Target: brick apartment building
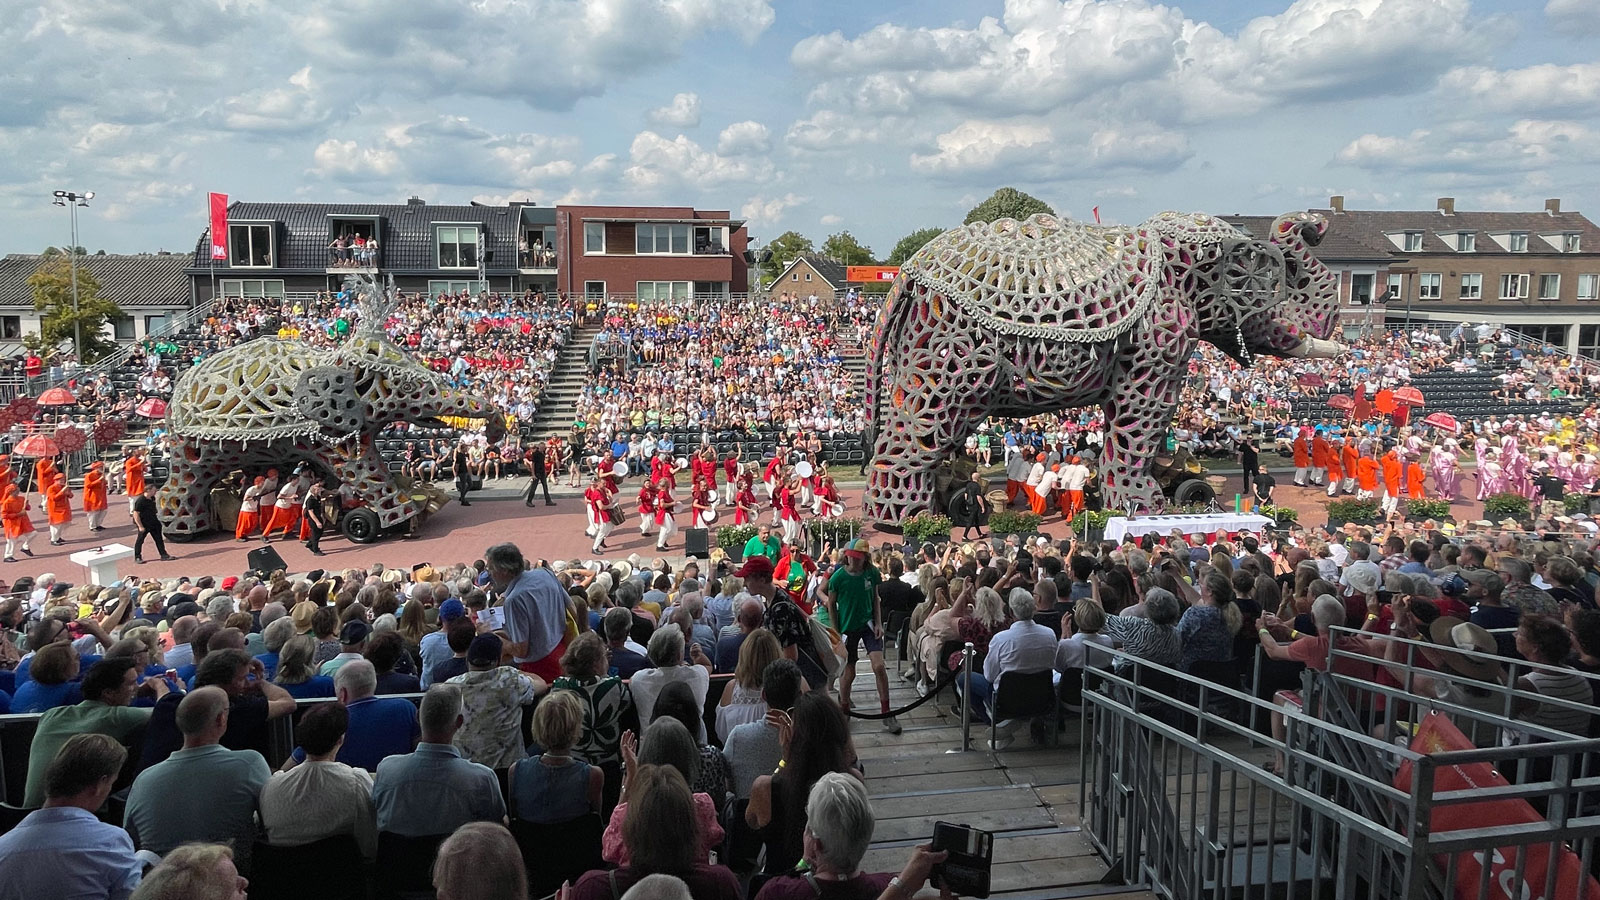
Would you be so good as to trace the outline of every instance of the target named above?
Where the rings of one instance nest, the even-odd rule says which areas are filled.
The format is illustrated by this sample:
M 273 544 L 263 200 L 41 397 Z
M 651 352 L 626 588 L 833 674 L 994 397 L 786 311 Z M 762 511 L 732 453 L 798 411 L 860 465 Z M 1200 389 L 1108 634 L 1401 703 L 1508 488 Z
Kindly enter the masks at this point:
M 1341 317 L 1347 333 L 1385 324 L 1422 323 L 1449 327 L 1458 322 L 1487 323 L 1514 330 L 1591 358 L 1600 359 L 1600 228 L 1579 212 L 1562 210 L 1559 198 L 1546 201 L 1544 210 L 1523 212 L 1457 211 L 1453 197 L 1440 198 L 1433 210 L 1390 211 L 1346 209 L 1342 196 L 1334 196 L 1324 213 L 1331 223 L 1328 237 L 1315 253 L 1340 276 Z M 1252 232 L 1264 234 L 1271 217 L 1225 217 Z
M 393 277 L 399 289 L 432 293 L 487 290 L 639 295 L 642 299 L 743 293 L 748 290 L 747 231 L 725 211 L 702 211 L 687 207 L 542 207 L 528 202 L 505 205 L 436 205 L 414 198 L 403 204 L 231 203 L 229 209 L 228 259 L 211 261 L 207 234 L 201 234 L 187 272 L 198 300 L 219 296 L 279 296 L 336 289 L 352 271 Z M 358 266 L 335 259 L 335 240 L 377 239 L 377 252 Z

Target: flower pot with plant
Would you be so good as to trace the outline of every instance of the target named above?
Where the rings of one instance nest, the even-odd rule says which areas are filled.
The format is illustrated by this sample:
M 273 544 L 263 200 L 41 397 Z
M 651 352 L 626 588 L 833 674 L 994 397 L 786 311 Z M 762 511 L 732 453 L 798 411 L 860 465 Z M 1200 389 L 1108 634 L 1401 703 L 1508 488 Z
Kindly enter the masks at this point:
M 1381 515 L 1381 507 L 1379 501 L 1348 498 L 1333 500 L 1327 504 L 1327 513 L 1330 528 L 1337 528 L 1349 523 L 1362 524 L 1375 524 Z
M 1484 502 L 1484 519 L 1497 522 L 1508 519 L 1521 523 L 1531 519 L 1531 507 L 1528 498 L 1516 493 L 1507 492 L 1490 495 Z
M 1416 523 L 1430 519 L 1437 521 L 1447 518 L 1450 512 L 1450 503 L 1444 500 L 1419 498 L 1407 501 L 1407 519 Z

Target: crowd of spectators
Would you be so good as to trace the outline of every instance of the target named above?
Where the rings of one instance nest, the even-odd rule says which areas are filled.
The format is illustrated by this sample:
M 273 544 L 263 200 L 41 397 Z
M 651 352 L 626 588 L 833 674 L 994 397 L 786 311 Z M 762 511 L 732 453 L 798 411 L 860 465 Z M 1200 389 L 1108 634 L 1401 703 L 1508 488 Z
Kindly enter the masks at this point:
M 598 364 L 582 391 L 574 424 L 604 438 L 656 428 L 735 431 L 761 426 L 810 433 L 859 432 L 864 426 L 863 397 L 843 359 L 842 336 L 867 337 L 875 320 L 877 303 L 851 291 L 832 301 L 786 293 L 732 301 L 689 299 L 648 303 L 611 303 L 605 311 Z

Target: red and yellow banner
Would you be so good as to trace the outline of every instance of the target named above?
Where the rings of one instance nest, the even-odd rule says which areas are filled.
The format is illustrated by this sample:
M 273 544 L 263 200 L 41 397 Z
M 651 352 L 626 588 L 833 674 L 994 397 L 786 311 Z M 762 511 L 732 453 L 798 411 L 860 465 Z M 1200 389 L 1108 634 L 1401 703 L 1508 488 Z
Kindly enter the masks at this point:
M 884 282 L 893 281 L 899 274 L 899 266 L 847 266 L 846 282 Z

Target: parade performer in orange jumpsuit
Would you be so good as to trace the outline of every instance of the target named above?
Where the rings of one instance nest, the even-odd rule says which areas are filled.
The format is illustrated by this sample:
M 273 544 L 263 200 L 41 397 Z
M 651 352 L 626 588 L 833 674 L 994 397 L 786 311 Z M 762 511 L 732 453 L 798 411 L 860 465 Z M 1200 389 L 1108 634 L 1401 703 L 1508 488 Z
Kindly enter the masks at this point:
M 58 472 L 44 492 L 46 509 L 50 532 L 50 544 L 60 545 L 65 543 L 64 534 L 67 527 L 73 520 L 71 501 L 72 493 L 68 487 L 64 476 Z
M 35 530 L 27 511 L 28 507 L 26 496 L 22 494 L 14 483 L 5 487 L 3 498 L 0 498 L 0 521 L 3 525 L 6 537 L 4 562 L 16 562 L 14 551 L 20 548 L 22 553 L 30 557 L 35 556 L 29 548 Z
M 90 464 L 84 477 L 83 492 L 83 503 L 90 533 L 104 530 L 103 522 L 108 508 L 108 484 L 104 472 L 104 462 L 96 461 Z

